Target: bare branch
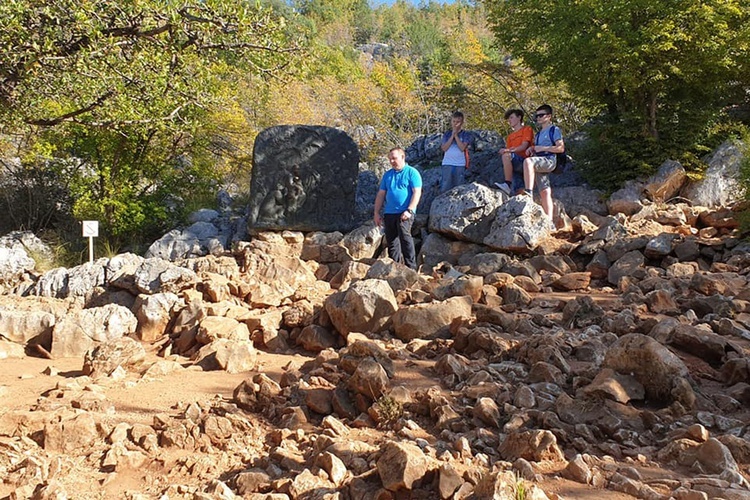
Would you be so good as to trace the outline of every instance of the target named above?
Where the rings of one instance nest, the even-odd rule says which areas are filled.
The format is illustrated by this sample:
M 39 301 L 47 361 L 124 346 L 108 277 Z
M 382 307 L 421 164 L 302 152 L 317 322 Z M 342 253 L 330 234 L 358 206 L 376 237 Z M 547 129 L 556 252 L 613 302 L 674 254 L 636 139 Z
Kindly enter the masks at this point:
M 76 117 L 86 113 L 100 106 L 115 93 L 113 91 L 109 91 L 87 106 L 52 119 L 42 119 L 28 120 L 26 123 L 33 125 L 49 127 L 59 124 L 66 121 L 72 121 Z
M 188 7 L 182 7 L 178 12 L 182 17 L 190 21 L 201 23 L 210 24 L 217 26 L 222 29 L 222 31 L 226 33 L 235 31 L 237 26 L 231 25 L 221 20 L 213 19 L 202 17 L 197 16 L 190 13 Z
M 214 50 L 248 49 L 277 53 L 292 53 L 300 50 L 300 48 L 295 46 L 294 47 L 286 48 L 263 45 L 258 45 L 245 42 L 240 42 L 238 43 L 223 43 L 202 45 L 198 46 L 199 49 Z
M 177 120 L 181 119 L 180 115 L 180 111 L 191 105 L 199 106 L 199 104 L 195 102 L 189 102 L 181 105 L 176 108 L 167 115 L 162 117 L 139 120 L 126 120 L 116 121 L 112 120 L 106 121 L 91 121 L 83 122 L 75 119 L 65 120 L 79 124 L 99 128 L 110 128 L 116 125 L 139 125 Z

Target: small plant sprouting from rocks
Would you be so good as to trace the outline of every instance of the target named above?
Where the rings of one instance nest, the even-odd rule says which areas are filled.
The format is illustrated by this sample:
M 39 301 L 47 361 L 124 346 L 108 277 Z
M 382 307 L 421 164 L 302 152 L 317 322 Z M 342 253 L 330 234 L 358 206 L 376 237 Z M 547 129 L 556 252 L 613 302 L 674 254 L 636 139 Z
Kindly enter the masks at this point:
M 382 422 L 385 424 L 391 424 L 400 418 L 404 412 L 402 403 L 401 403 L 392 397 L 387 395 L 382 395 L 376 402 Z
M 514 488 L 514 500 L 526 500 L 527 496 L 527 492 L 526 487 L 524 480 L 517 476 L 516 482 Z

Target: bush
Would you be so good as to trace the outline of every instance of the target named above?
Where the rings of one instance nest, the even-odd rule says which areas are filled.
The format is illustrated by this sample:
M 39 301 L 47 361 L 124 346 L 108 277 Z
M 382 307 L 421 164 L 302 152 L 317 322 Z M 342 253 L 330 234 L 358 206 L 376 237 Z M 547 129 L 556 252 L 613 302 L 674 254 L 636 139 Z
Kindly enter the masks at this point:
M 5 216 L 0 219 L 0 234 L 19 229 L 37 233 L 44 229 L 65 230 L 75 224 L 71 213 L 72 201 L 68 183 L 73 171 L 78 167 L 75 161 L 52 160 L 37 159 L 30 162 L 23 162 L 18 158 L 12 159 L 0 159 L 0 210 Z
M 703 158 L 726 140 L 732 138 L 740 139 L 748 135 L 747 126 L 739 122 L 727 120 L 725 115 L 721 115 L 719 121 L 704 123 L 701 133 L 681 134 L 679 130 L 665 131 L 671 135 L 658 141 L 644 131 L 637 120 L 619 119 L 611 116 L 603 117 L 584 126 L 582 132 L 586 138 L 578 144 L 567 145 L 570 152 L 577 159 L 577 168 L 587 182 L 592 186 L 610 193 L 620 188 L 628 180 L 653 175 L 664 161 L 671 160 L 679 161 L 691 177 L 697 179 L 701 177 L 706 165 Z

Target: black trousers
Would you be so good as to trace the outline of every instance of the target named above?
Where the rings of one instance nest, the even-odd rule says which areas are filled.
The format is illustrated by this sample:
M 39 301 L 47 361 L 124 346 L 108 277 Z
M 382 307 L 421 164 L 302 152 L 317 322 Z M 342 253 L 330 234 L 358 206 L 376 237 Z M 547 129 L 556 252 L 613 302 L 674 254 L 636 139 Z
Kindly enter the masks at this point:
M 384 229 L 389 255 L 394 261 L 402 263 L 412 269 L 417 269 L 415 247 L 411 232 L 414 216 L 409 217 L 407 220 L 401 221 L 402 213 L 396 214 L 384 214 Z

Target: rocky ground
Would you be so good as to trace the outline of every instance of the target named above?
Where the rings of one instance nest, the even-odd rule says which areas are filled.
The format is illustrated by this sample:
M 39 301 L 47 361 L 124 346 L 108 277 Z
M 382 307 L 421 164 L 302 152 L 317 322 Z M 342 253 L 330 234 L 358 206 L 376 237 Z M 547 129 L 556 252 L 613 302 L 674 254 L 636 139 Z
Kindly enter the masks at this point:
M 0 479 L 0 496 L 9 498 L 382 499 L 542 499 L 547 498 L 750 499 L 750 245 L 740 239 L 731 211 L 671 205 L 635 217 L 577 218 L 530 254 L 516 256 L 465 243 L 445 244 L 438 255 L 424 245 L 422 259 L 433 263 L 420 274 L 387 260 L 369 258 L 380 243 L 376 231 L 366 229 L 354 234 L 264 233 L 231 256 L 210 256 L 173 262 L 123 255 L 74 268 L 21 276 L 0 298 Z

